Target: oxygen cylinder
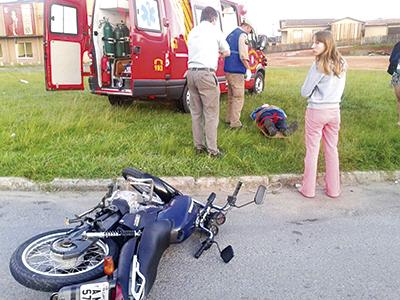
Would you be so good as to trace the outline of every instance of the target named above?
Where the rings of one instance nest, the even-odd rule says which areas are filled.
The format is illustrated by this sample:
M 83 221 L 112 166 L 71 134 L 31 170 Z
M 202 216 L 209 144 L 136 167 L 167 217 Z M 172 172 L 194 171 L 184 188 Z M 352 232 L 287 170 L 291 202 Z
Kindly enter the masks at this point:
M 116 57 L 125 57 L 130 55 L 130 47 L 129 38 L 130 34 L 129 29 L 121 20 L 121 23 L 117 24 L 117 26 L 114 32 L 114 37 L 116 41 Z
M 115 55 L 115 41 L 113 32 L 113 28 L 109 21 L 108 20 L 104 20 L 103 34 L 104 48 L 104 54 L 110 57 L 114 57 Z
M 109 61 L 109 58 L 105 55 L 104 55 L 101 60 L 101 72 L 102 86 L 110 86 L 111 84 L 111 69 Z
M 114 32 L 114 38 L 116 42 L 115 53 L 115 57 L 117 57 L 117 58 L 126 56 L 126 54 L 124 44 L 124 38 L 122 29 L 120 24 L 118 24 L 115 29 Z
M 124 39 L 124 43 L 125 55 L 128 56 L 130 55 L 130 32 L 128 27 L 123 23 L 121 23 L 121 28 Z

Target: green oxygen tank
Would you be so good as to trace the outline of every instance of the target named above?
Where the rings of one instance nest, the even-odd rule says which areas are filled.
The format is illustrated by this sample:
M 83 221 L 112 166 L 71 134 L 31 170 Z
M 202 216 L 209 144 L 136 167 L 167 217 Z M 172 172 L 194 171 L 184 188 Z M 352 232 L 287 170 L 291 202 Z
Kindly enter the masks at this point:
M 111 24 L 108 20 L 104 20 L 103 34 L 104 48 L 105 55 L 109 57 L 114 57 L 115 55 L 115 45 L 114 32 L 113 28 Z
M 125 47 L 124 42 L 123 30 L 122 29 L 121 24 L 118 24 L 115 29 L 114 32 L 114 38 L 116 42 L 115 53 L 115 57 L 119 58 L 121 57 L 125 57 L 126 55 Z
M 121 28 L 124 39 L 124 44 L 125 54 L 126 56 L 130 56 L 130 32 L 128 27 L 123 23 L 121 23 Z

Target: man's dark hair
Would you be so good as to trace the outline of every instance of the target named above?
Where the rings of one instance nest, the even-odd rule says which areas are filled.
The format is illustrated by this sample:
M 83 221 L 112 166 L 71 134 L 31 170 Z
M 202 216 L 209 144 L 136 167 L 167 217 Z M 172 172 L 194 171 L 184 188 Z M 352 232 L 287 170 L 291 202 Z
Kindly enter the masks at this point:
M 218 12 L 213 8 L 209 6 L 203 9 L 201 15 L 201 21 L 205 21 L 212 22 L 218 19 Z

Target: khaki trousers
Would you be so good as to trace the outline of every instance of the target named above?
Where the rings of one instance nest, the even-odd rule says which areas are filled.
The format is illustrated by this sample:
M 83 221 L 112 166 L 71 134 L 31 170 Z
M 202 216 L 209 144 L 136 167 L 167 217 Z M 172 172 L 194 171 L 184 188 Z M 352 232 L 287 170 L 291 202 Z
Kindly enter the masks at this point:
M 226 116 L 225 121 L 231 125 L 229 126 L 233 128 L 237 127 L 241 127 L 242 125 L 240 118 L 244 103 L 245 83 L 243 74 L 227 73 L 225 74 L 228 84 L 228 103 Z
M 219 151 L 217 145 L 217 132 L 219 120 L 219 115 L 220 93 L 218 81 L 214 73 L 203 70 L 188 70 L 187 81 L 190 94 L 190 107 L 192 119 L 192 129 L 194 144 L 197 149 L 200 149 L 206 147 L 209 153 L 218 153 Z

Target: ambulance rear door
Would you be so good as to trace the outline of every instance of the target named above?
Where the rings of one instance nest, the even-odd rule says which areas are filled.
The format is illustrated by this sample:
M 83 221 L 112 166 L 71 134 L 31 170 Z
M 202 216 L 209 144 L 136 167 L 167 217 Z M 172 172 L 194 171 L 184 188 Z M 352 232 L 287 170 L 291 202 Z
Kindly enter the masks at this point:
M 160 96 L 165 97 L 166 93 L 166 70 L 170 64 L 167 35 L 168 25 L 162 0 L 131 0 L 133 14 L 131 14 L 131 20 L 132 28 L 131 32 L 132 40 L 132 50 L 131 57 L 132 63 L 133 95 L 136 97 L 149 96 Z
M 88 50 L 89 40 L 89 31 L 86 1 L 78 0 L 48 0 L 44 2 L 44 47 L 45 63 L 46 85 L 46 90 L 84 90 L 84 85 L 83 76 L 88 74 L 84 74 L 83 63 L 83 55 Z

